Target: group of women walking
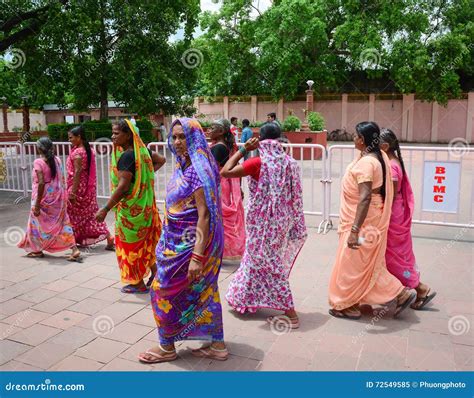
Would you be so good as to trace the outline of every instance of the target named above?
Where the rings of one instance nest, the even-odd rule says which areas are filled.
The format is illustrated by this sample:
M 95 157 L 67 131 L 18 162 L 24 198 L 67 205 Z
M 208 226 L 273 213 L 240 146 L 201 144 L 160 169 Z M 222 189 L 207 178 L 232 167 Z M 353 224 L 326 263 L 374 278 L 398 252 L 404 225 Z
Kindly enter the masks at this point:
M 281 132 L 278 123 L 266 123 L 260 130 L 259 138 L 251 138 L 238 150 L 228 120 L 221 119 L 214 122 L 210 130 L 210 146 L 198 120 L 181 117 L 172 124 L 168 144 L 176 160 L 173 174 L 167 186 L 163 222 L 158 215 L 154 190 L 154 174 L 166 161 L 165 157 L 146 149 L 133 122 L 125 120 L 113 125 L 112 139 L 113 143 L 111 175 L 112 193 L 104 207 L 98 208 L 96 197 L 95 159 L 82 127 L 76 127 L 68 133 L 73 148 L 67 160 L 67 183 L 63 180 L 60 159 L 54 155 L 52 142 L 47 138 L 38 139 L 39 158 L 34 161 L 32 207 L 26 236 L 19 246 L 25 249 L 30 257 L 42 257 L 44 251 L 56 252 L 72 248 L 71 262 L 80 259 L 79 245 L 84 247 L 107 239 L 106 249 L 116 251 L 124 293 L 140 294 L 150 292 L 153 312 L 158 329 L 159 344 L 140 354 L 139 360 L 146 363 L 171 361 L 177 358 L 175 347 L 177 341 L 195 339 L 207 341 L 204 346 L 191 352 L 194 356 L 226 360 L 228 353 L 224 340 L 222 309 L 218 281 L 222 260 L 239 260 L 240 265 L 231 282 L 225 297 L 231 308 L 239 313 L 254 312 L 263 307 L 282 311 L 284 315 L 267 318 L 269 324 L 285 322 L 289 328 L 299 328 L 299 321 L 289 283 L 290 272 L 307 236 L 303 210 L 301 171 L 297 163 L 280 144 Z M 362 153 L 349 167 L 343 179 L 341 196 L 340 241 L 329 290 L 330 315 L 356 319 L 361 316 L 359 305 L 396 303 L 395 316 L 416 299 L 413 308 L 420 309 L 435 296 L 429 287 L 420 283 L 412 248 L 410 230 L 413 198 L 395 135 L 389 130 L 381 132 L 374 122 L 364 122 L 356 126 L 355 146 Z M 247 176 L 249 194 L 246 219 L 244 213 L 241 182 Z M 115 237 L 110 234 L 104 221 L 110 210 L 115 212 Z M 248 154 L 258 148 L 259 156 L 248 158 Z M 411 293 L 408 288 L 416 289 L 417 294 Z

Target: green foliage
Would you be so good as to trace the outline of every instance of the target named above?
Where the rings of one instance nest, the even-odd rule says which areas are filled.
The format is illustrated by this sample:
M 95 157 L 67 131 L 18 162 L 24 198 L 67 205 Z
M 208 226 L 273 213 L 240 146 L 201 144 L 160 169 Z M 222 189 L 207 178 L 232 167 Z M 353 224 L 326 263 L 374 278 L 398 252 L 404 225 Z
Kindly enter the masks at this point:
M 254 121 L 250 122 L 250 123 L 249 127 L 258 128 L 262 126 L 265 122 L 261 121 Z
M 212 122 L 208 120 L 204 119 L 200 119 L 198 120 L 202 128 L 209 128 L 211 126 Z
M 300 119 L 297 116 L 291 115 L 284 120 L 282 127 L 284 132 L 293 132 L 301 128 L 301 123 Z
M 112 123 L 98 120 L 82 122 L 89 141 L 93 141 L 102 138 L 111 138 L 112 132 Z M 48 136 L 54 141 L 64 142 L 68 139 L 67 134 L 69 130 L 81 124 L 75 124 L 62 123 L 58 124 L 48 124 Z M 147 119 L 142 119 L 135 121 L 138 128 L 141 139 L 146 143 L 156 141 L 152 131 L 153 127 L 152 123 Z
M 9 92 L 16 91 L 29 95 L 33 104 L 42 105 L 46 103 L 71 104 L 75 110 L 87 110 L 90 105 L 101 105 L 101 119 L 107 119 L 106 108 L 107 100 L 114 100 L 124 105 L 133 113 L 144 115 L 161 110 L 169 114 L 189 114 L 191 109 L 189 99 L 196 76 L 196 70 L 185 66 L 181 56 L 189 48 L 191 35 L 198 22 L 199 4 L 198 0 L 178 0 L 170 2 L 131 0 L 126 1 L 106 0 L 62 0 L 58 1 L 42 0 L 11 0 L 0 3 L 0 15 L 7 20 L 50 4 L 47 14 L 49 23 L 40 24 L 35 34 L 15 44 L 15 48 L 23 51 L 26 60 L 23 65 L 10 72 L 11 77 L 0 76 L 0 88 L 4 86 L 3 80 L 10 80 Z M 181 27 L 185 33 L 183 39 L 178 41 L 169 40 Z M 20 24 L 9 35 L 25 27 Z M 0 27 L 0 41 L 4 38 Z M 16 92 L 9 100 L 15 101 Z
M 308 120 L 308 124 L 311 131 L 320 131 L 324 130 L 325 126 L 325 120 L 323 116 L 320 113 L 316 112 L 308 112 L 307 118 Z
M 260 13 L 255 11 L 256 3 L 249 0 L 224 1 L 218 12 L 205 12 L 201 18 L 201 29 L 206 33 L 194 41 L 194 45 L 204 53 L 204 62 L 199 71 L 199 79 L 195 89 L 201 95 L 246 95 L 271 94 L 275 99 L 284 98 L 290 100 L 297 94 L 303 94 L 308 80 L 313 80 L 315 92 L 340 92 L 348 88 L 353 91 L 364 91 L 353 78 L 360 75 L 360 81 L 382 79 L 403 93 L 416 93 L 419 98 L 446 103 L 448 96 L 458 96 L 461 92 L 460 78 L 474 80 L 474 8 L 469 0 L 438 1 L 281 0 L 272 2 L 269 8 Z

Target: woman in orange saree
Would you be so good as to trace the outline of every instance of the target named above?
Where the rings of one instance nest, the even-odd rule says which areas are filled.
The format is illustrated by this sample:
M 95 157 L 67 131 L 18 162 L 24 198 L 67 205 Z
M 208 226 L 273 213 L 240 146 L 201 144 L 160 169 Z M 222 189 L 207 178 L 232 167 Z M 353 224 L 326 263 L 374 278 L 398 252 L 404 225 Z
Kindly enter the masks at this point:
M 357 125 L 354 139 L 355 147 L 362 152 L 348 167 L 342 180 L 341 194 L 339 234 L 339 245 L 329 287 L 330 314 L 336 317 L 358 319 L 362 316 L 358 304 L 383 305 L 396 300 L 394 316 L 398 316 L 415 299 L 416 294 L 403 286 L 398 279 L 388 272 L 385 261 L 385 252 L 387 244 L 387 236 L 393 197 L 389 159 L 380 149 L 380 129 L 375 122 L 362 122 Z

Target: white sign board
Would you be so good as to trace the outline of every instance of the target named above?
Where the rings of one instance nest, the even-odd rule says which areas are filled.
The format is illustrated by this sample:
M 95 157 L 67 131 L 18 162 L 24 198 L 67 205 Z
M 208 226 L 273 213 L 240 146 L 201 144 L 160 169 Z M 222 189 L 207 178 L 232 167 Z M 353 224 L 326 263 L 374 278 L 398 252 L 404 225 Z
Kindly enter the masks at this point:
M 65 118 L 65 122 L 71 124 L 75 123 L 74 122 L 74 115 L 66 115 Z
M 458 213 L 460 186 L 461 166 L 460 162 L 440 161 L 424 161 L 422 211 L 448 213 Z

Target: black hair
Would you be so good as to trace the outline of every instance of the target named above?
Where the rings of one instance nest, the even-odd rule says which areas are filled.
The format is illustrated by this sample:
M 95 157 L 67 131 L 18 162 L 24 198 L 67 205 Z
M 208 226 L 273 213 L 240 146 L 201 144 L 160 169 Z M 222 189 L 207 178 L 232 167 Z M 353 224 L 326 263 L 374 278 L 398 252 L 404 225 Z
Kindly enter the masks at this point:
M 238 118 L 236 117 L 231 117 L 230 121 L 233 125 L 235 121 L 237 121 Z
M 115 124 L 118 126 L 119 130 L 127 134 L 130 134 L 130 138 L 129 145 L 132 145 L 133 147 L 133 133 L 128 124 L 126 121 L 126 120 L 123 119 L 119 121 Z
M 230 122 L 226 119 L 220 119 L 213 123 L 223 129 L 224 133 L 224 142 L 229 151 L 232 151 L 235 145 L 235 139 L 234 135 L 230 130 Z
M 270 113 L 268 113 L 267 116 L 269 116 L 275 120 L 276 120 L 276 113 L 272 112 Z
M 242 126 L 244 127 L 248 127 L 250 123 L 248 119 L 243 119 L 242 122 Z
M 53 143 L 49 137 L 40 137 L 37 142 L 37 146 L 40 152 L 46 159 L 48 165 L 51 171 L 51 175 L 53 179 L 56 177 L 57 171 L 55 159 Z
M 92 154 L 90 145 L 87 139 L 85 129 L 83 125 L 82 125 L 75 127 L 69 131 L 72 135 L 77 137 L 78 136 L 80 137 L 84 146 L 87 156 L 87 160 L 88 174 L 90 171 L 90 167 L 92 158 Z
M 268 122 L 264 124 L 263 124 L 261 128 L 260 129 L 260 140 L 273 139 L 277 139 L 281 137 L 281 130 L 280 126 L 276 123 L 272 122 Z
M 380 138 L 382 143 L 387 143 L 389 146 L 389 151 L 395 154 L 399 161 L 402 169 L 403 175 L 406 175 L 406 171 L 402 157 L 398 138 L 393 131 L 387 128 L 381 128 Z
M 377 158 L 381 164 L 382 167 L 383 181 L 381 189 L 381 195 L 385 201 L 386 187 L 386 168 L 384 160 L 381 152 L 380 145 L 380 129 L 378 125 L 374 122 L 366 122 L 357 123 L 356 128 L 356 133 L 362 137 L 366 146 L 365 152 L 372 153 L 376 154 Z

